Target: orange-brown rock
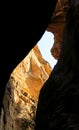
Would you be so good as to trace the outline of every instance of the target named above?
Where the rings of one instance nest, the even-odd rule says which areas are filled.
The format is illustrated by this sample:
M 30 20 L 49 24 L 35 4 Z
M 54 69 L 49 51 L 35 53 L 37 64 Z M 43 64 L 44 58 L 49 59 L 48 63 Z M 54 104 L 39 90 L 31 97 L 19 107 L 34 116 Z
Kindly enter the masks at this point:
M 47 62 L 43 59 L 41 54 L 38 48 L 38 46 L 35 46 L 29 53 L 25 58 L 18 66 L 13 72 L 11 76 L 14 77 L 14 78 L 18 83 L 19 81 L 20 87 L 21 85 L 23 90 L 24 88 L 24 91 L 28 92 L 33 98 L 35 100 L 39 99 L 38 98 L 39 92 L 44 82 L 45 82 L 49 75 L 52 69 L 48 62 Z
M 2 109 L 2 113 L 0 123 L 0 130 L 34 130 L 34 128 L 35 122 L 34 121 L 37 104 L 39 93 L 40 90 L 43 85 L 48 78 L 52 70 L 52 69 L 48 62 L 43 59 L 41 54 L 39 50 L 37 45 L 36 45 L 23 60 L 15 69 L 11 75 L 9 82 L 7 84 L 7 88 L 5 92 L 4 101 L 4 108 Z M 68 0 L 65 0 L 65 1 L 64 5 L 61 1 L 62 0 L 58 0 L 58 4 L 56 8 L 55 13 L 51 20 L 51 22 L 46 30 L 52 32 L 54 35 L 54 44 L 52 48 L 51 47 L 51 52 L 54 57 L 54 58 L 58 59 L 61 49 L 62 44 L 63 32 L 64 27 L 66 18 L 66 15 L 68 7 Z
M 7 83 L 7 87 L 4 98 L 4 107 L 2 111 L 1 121 L 0 128 L 1 126 L 0 130 L 34 130 L 34 121 L 36 109 L 39 93 L 40 90 L 44 83 L 48 78 L 52 70 L 52 69 L 49 63 L 43 59 L 41 54 L 39 50 L 37 45 L 36 45 L 23 60 L 15 69 L 11 75 L 9 82 Z
M 55 11 L 54 15 L 52 17 L 51 22 L 48 27 L 47 30 L 48 31 L 52 32 L 54 35 L 54 43 L 51 49 L 51 52 L 54 58 L 57 59 L 58 59 L 58 58 L 60 54 L 62 43 L 63 37 L 63 33 L 66 20 L 66 16 L 69 5 L 68 0 L 64 0 L 64 4 L 61 0 L 58 0 L 58 1 Z

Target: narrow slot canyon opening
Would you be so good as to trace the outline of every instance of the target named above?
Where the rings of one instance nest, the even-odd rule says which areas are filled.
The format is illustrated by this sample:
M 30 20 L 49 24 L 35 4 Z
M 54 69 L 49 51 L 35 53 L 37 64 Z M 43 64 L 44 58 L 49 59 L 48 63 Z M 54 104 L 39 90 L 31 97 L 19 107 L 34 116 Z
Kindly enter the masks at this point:
M 44 35 L 42 37 L 38 42 L 37 44 L 40 51 L 44 59 L 45 60 L 49 63 L 52 68 L 53 69 L 55 65 L 57 62 L 57 61 L 53 56 L 51 53 L 51 48 L 53 47 L 54 41 L 54 37 L 53 33 L 46 31 L 45 31 Z

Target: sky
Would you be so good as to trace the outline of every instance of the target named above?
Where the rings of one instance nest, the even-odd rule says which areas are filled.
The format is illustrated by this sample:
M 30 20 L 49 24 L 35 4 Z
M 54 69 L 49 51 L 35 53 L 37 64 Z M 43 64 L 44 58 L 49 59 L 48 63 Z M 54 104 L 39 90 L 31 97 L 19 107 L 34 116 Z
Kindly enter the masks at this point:
M 52 68 L 55 67 L 53 66 L 57 63 L 57 59 L 56 61 L 53 56 L 51 54 L 50 49 L 52 48 L 54 41 L 54 37 L 52 33 L 47 31 L 45 31 L 44 35 L 42 37 L 38 42 L 37 44 L 41 53 L 43 58 L 48 62 L 49 62 Z

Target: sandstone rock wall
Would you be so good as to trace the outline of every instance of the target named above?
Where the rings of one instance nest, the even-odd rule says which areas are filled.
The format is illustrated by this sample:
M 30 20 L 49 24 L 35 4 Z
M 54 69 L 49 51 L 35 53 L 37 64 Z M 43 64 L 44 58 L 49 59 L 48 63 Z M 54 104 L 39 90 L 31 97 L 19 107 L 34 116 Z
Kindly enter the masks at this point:
M 48 78 L 52 70 L 52 69 L 48 62 L 43 59 L 41 54 L 39 50 L 37 45 L 36 45 L 23 60 L 15 69 L 11 75 L 11 76 L 8 83 L 7 82 L 7 87 L 4 98 L 4 107 L 2 111 L 1 121 L 0 128 L 1 126 L 0 130 L 34 130 L 34 125 L 35 125 L 34 121 L 36 109 L 39 93 L 40 90 L 44 83 Z
M 51 19 L 51 21 L 47 29 L 47 31 L 49 31 L 53 33 L 54 35 L 54 43 L 51 49 L 51 52 L 54 58 L 58 60 L 59 54 L 60 56 L 61 49 L 63 42 L 62 44 L 63 38 L 63 34 L 66 20 L 66 16 L 69 6 L 69 2 L 70 1 L 66 0 L 61 1 L 63 0 L 58 0 L 58 1 L 54 14 Z
M 34 125 L 35 125 L 34 121 L 37 104 L 38 100 L 39 92 L 44 83 L 48 78 L 52 70 L 52 69 L 48 62 L 43 59 L 41 54 L 37 46 L 35 46 L 23 60 L 15 69 L 11 75 L 9 82 L 7 84 L 7 88 L 5 93 L 4 102 L 4 107 L 2 110 L 2 114 L 0 124 L 0 130 L 34 130 Z M 58 2 L 54 16 L 51 21 L 51 22 L 46 30 L 52 32 L 54 35 L 54 44 L 52 48 L 51 47 L 51 52 L 55 59 L 58 59 L 61 49 L 62 43 L 63 33 L 66 17 L 66 15 L 68 7 L 68 0 L 65 0 L 63 4 L 61 1 L 62 0 L 58 0 Z

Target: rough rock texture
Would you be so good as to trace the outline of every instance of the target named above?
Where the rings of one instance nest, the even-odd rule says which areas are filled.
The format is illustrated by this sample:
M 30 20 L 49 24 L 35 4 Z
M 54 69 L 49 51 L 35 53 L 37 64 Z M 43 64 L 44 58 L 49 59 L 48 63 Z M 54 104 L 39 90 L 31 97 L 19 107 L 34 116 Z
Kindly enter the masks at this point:
M 66 20 L 66 17 L 67 11 L 69 7 L 69 5 L 68 0 L 64 0 L 63 2 L 60 0 L 58 0 L 58 1 L 55 11 L 54 15 L 52 17 L 51 22 L 48 27 L 48 28 L 46 29 L 54 34 L 54 43 L 51 49 L 51 52 L 54 58 L 57 59 L 58 59 L 61 49 L 62 45 L 63 35 L 64 28 Z
M 0 130 L 33 130 L 34 128 L 35 123 L 34 121 L 37 104 L 39 92 L 45 81 L 46 81 L 50 74 L 51 70 L 52 70 L 50 66 L 42 57 L 39 51 L 37 46 L 34 47 L 34 48 L 26 57 L 16 68 L 13 72 L 8 83 L 7 84 L 7 88 L 5 93 L 4 102 L 4 107 L 2 111 L 1 122 L 0 126 Z M 58 4 L 57 4 L 54 16 L 52 18 L 51 22 L 46 30 L 52 32 L 54 35 L 54 44 L 52 48 L 51 47 L 51 52 L 55 59 L 58 59 L 59 55 L 61 50 L 63 33 L 66 17 L 66 15 L 68 7 L 68 0 L 65 0 L 63 4 L 61 1 L 62 0 L 58 0 Z
M 62 47 L 61 54 L 55 67 L 54 67 L 52 72 L 49 78 L 46 82 L 42 88 L 40 92 L 39 98 L 36 115 L 36 121 L 35 130 L 79 130 L 79 4 L 75 6 L 71 6 L 68 12 L 67 17 L 65 28 L 65 32 Z M 74 2 L 76 1 L 77 2 L 76 0 Z
M 48 62 L 47 62 L 43 59 L 41 54 L 39 50 L 37 45 L 36 45 L 23 60 L 15 69 L 11 75 L 9 82 L 7 83 L 7 87 L 4 98 L 4 107 L 2 110 L 1 122 L 0 126 L 0 130 L 33 130 L 34 128 L 34 121 L 36 109 L 38 98 L 39 92 L 44 83 L 48 78 L 52 70 L 52 69 Z

